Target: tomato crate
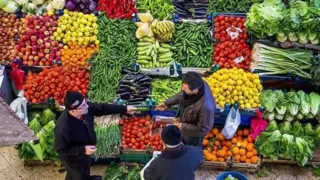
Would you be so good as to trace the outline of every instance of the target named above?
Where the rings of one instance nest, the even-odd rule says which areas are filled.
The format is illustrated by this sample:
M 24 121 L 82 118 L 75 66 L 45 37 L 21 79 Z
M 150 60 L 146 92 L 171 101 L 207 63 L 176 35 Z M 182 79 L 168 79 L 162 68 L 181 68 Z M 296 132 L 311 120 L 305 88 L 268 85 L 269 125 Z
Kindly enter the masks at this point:
M 244 172 L 256 172 L 260 169 L 261 163 L 261 158 L 260 156 L 257 164 L 245 163 L 241 163 L 235 162 L 233 159 L 231 165 L 231 169 L 234 170 Z
M 215 38 L 214 37 L 214 20 L 217 16 L 221 15 L 227 17 L 246 17 L 246 13 L 235 13 L 219 12 L 216 12 L 212 13 L 210 18 L 212 23 L 212 41 L 215 42 L 221 42 Z M 252 35 L 250 34 L 248 34 L 247 42 L 250 43 L 252 38 Z

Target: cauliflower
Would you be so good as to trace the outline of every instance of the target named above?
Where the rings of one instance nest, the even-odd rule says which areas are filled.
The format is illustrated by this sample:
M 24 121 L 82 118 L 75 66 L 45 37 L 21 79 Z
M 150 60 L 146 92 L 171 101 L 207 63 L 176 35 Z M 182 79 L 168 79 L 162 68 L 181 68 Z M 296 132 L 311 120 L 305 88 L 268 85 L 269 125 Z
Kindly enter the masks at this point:
M 18 6 L 22 6 L 27 3 L 28 3 L 28 0 L 14 0 L 17 4 Z
M 52 2 L 51 2 L 47 5 L 46 9 L 49 13 L 50 12 L 54 11 L 54 8 L 52 6 Z
M 42 5 L 44 2 L 44 0 L 31 0 L 32 3 L 36 5 Z
M 37 6 L 35 4 L 31 3 L 27 3 L 23 5 L 23 10 L 22 8 L 23 12 L 24 12 L 28 14 L 36 14 L 37 8 Z
M 52 4 L 52 7 L 56 10 L 62 10 L 65 6 L 66 1 L 64 0 L 53 0 L 51 4 Z

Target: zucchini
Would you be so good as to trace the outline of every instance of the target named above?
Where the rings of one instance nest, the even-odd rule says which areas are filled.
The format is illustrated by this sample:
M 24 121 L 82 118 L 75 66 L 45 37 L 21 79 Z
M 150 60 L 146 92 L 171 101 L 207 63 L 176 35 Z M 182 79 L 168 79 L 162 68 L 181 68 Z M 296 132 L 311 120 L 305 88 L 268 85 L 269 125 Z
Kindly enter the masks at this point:
M 169 52 L 170 53 L 163 54 L 159 56 L 159 59 L 171 58 L 173 55 L 173 53 Z
M 171 48 L 171 46 L 167 44 L 162 43 L 161 46 L 162 48 L 169 49 Z
M 138 51 L 138 55 L 146 55 L 148 51 L 148 49 L 143 51 Z
M 153 49 L 153 46 L 149 47 L 149 48 L 146 55 L 149 56 L 150 56 Z
M 137 60 L 151 60 L 153 59 L 149 56 L 139 56 L 138 55 Z
M 170 51 L 170 49 L 160 48 L 159 49 L 159 53 L 165 53 Z
M 167 63 L 173 60 L 172 58 L 164 58 L 162 59 L 158 59 L 158 62 L 165 63 Z
M 146 46 L 142 47 L 138 47 L 137 50 L 138 51 L 144 51 L 150 48 L 148 47 L 150 46 Z
M 144 37 L 140 40 L 143 42 L 155 43 L 156 42 L 154 38 Z
M 145 60 L 137 60 L 137 63 L 142 64 L 140 65 L 145 65 L 149 63 L 149 61 Z

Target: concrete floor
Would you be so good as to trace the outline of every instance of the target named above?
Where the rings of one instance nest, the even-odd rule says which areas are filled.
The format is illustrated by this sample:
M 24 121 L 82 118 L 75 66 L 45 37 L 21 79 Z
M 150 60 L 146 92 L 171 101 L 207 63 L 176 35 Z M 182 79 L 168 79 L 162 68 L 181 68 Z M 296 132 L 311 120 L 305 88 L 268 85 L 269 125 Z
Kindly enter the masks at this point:
M 7 148 L 0 148 L 0 180 L 64 180 L 65 173 L 58 173 L 58 167 L 53 165 L 32 167 L 25 167 L 22 160 L 18 159 L 17 152 L 12 146 Z M 312 174 L 311 168 L 294 166 L 282 165 L 269 165 L 264 167 L 263 167 L 260 173 L 246 173 L 247 177 L 251 180 L 316 180 L 320 179 L 316 177 Z M 215 180 L 217 175 L 222 172 L 210 171 L 196 171 L 196 180 Z M 103 175 L 106 166 L 93 166 L 91 169 L 91 174 L 98 175 Z M 262 174 L 265 177 L 261 177 Z

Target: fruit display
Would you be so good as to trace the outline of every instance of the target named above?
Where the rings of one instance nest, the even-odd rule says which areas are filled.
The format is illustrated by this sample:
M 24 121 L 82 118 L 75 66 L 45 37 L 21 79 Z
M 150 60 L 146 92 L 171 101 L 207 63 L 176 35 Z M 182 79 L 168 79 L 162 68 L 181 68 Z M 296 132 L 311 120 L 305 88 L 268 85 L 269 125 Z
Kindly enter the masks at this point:
M 257 108 L 261 106 L 259 96 L 263 88 L 260 81 L 258 74 L 246 72 L 242 69 L 233 68 L 231 69 L 221 69 L 205 79 L 205 80 L 209 85 L 211 89 L 216 102 L 219 107 L 224 108 L 227 103 L 231 105 L 237 102 L 240 106 L 241 109 L 246 109 Z
M 65 45 L 61 51 L 62 57 L 61 56 L 62 65 L 65 66 L 72 66 L 87 67 L 89 66 L 89 62 L 87 61 L 95 54 L 98 49 L 98 45 L 93 44 L 86 46 L 82 46 L 75 44 L 77 43 L 70 42 L 66 45 Z
M 50 16 L 46 14 L 42 16 L 37 16 L 31 15 L 27 16 L 23 21 L 24 25 L 24 30 L 20 34 L 19 40 L 16 46 L 16 49 L 18 53 L 18 57 L 23 60 L 23 64 L 30 66 L 47 66 L 51 65 L 56 61 L 61 61 L 61 52 L 60 50 L 63 46 L 63 44 L 54 39 L 53 35 L 57 29 L 57 17 L 54 15 Z
M 173 61 L 173 51 L 175 48 L 165 43 L 159 43 L 159 41 L 153 38 L 145 37 L 141 39 L 140 39 L 138 43 L 137 44 L 137 51 L 138 55 L 137 59 L 137 63 L 141 65 L 142 68 L 153 68 L 166 67 L 170 65 Z
M 33 73 L 29 72 L 26 78 L 26 81 L 23 88 L 25 92 L 25 96 L 30 103 L 36 104 L 47 101 L 51 96 L 62 105 L 64 101 L 65 92 L 68 90 L 78 91 L 84 95 L 87 95 L 88 90 L 89 73 L 85 69 L 81 69 L 78 67 L 62 67 L 54 66 L 50 68 L 44 68 L 43 71 L 38 74 Z
M 151 24 L 151 29 L 155 35 L 158 40 L 162 42 L 167 42 L 171 40 L 172 39 L 175 32 L 175 26 L 173 22 L 172 21 L 164 20 L 160 21 L 157 19 L 155 19 Z
M 218 128 L 213 128 L 204 138 L 202 143 L 203 147 L 203 151 L 204 157 L 206 161 L 225 162 L 228 158 L 232 158 L 233 161 L 239 163 L 245 163 L 256 164 L 259 162 L 259 158 L 258 153 L 254 145 L 254 142 L 248 129 L 237 130 L 232 139 L 228 140 L 224 136 Z
M 10 14 L 2 12 L 0 12 L 0 64 L 9 64 L 9 60 L 10 61 L 14 60 L 17 56 L 17 52 L 15 48 L 16 42 L 15 44 L 15 39 L 16 37 L 22 29 L 22 24 L 21 19 L 17 18 L 14 14 Z
M 54 34 L 54 36 L 55 40 L 60 41 L 61 41 L 66 44 L 66 43 L 71 42 L 75 43 L 79 45 L 85 45 L 94 44 L 99 45 L 99 41 L 97 38 L 98 30 L 97 17 L 93 14 L 85 14 L 81 12 L 74 12 L 66 10 L 64 10 L 64 14 L 63 15 L 59 17 L 57 30 Z

